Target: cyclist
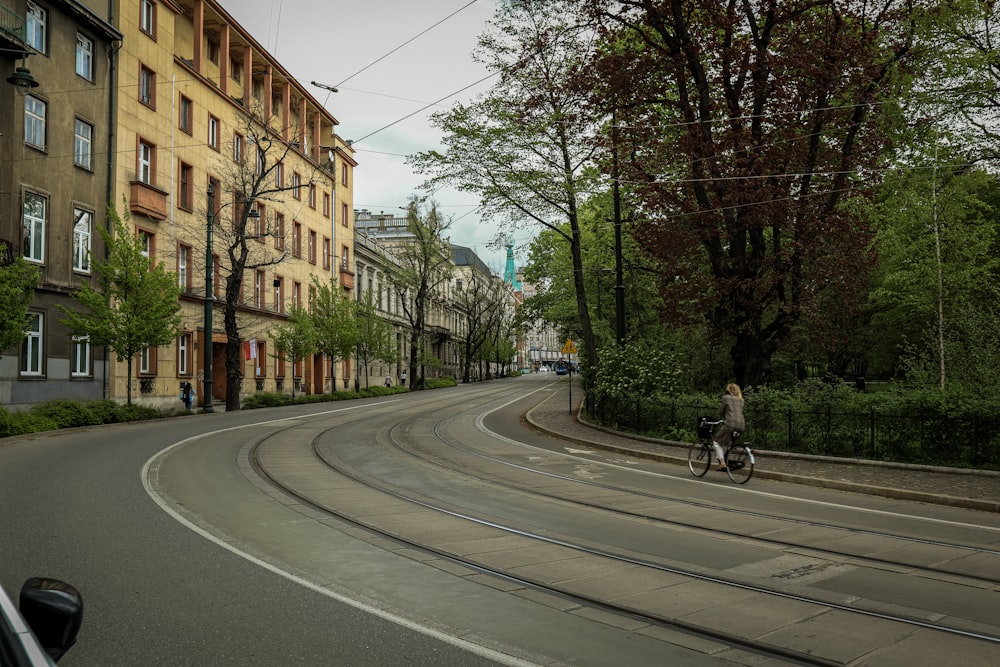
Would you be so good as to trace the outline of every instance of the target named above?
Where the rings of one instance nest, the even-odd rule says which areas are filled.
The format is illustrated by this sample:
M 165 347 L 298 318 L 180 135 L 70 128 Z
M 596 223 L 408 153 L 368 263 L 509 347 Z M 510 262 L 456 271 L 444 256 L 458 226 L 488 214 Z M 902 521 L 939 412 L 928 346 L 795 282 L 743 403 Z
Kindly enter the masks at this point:
M 732 431 L 744 431 L 745 423 L 743 414 L 744 402 L 740 387 L 736 383 L 731 383 L 726 386 L 718 414 L 723 423 L 717 431 L 713 440 L 713 447 L 719 462 L 719 471 L 726 471 L 725 449 L 732 443 Z

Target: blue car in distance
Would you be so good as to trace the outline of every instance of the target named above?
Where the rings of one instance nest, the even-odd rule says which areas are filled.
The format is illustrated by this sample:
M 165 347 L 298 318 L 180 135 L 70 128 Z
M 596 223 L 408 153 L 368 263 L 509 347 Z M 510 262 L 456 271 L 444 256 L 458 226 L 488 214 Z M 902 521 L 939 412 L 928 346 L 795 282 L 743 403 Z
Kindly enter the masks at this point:
M 559 362 L 556 367 L 556 375 L 567 375 L 569 372 L 569 368 L 566 363 Z
M 0 585 L 0 666 L 9 667 L 53 667 L 75 642 L 82 621 L 83 607 L 82 597 L 74 587 L 56 579 L 34 577 L 27 580 L 21 589 L 17 606 Z

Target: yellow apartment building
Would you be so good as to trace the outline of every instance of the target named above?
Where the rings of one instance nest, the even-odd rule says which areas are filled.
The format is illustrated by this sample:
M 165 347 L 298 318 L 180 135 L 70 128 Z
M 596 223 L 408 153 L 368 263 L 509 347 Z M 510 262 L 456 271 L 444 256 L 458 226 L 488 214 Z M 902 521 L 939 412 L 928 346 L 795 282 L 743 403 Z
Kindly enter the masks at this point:
M 313 277 L 353 291 L 353 149 L 335 133 L 338 121 L 214 0 L 133 0 L 116 3 L 115 23 L 124 37 L 117 61 L 116 152 L 113 169 L 114 202 L 120 213 L 126 212 L 149 254 L 176 274 L 182 291 L 183 332 L 172 345 L 146 350 L 134 360 L 131 378 L 124 363 L 111 362 L 109 390 L 111 398 L 124 399 L 130 381 L 134 400 L 164 408 L 179 408 L 178 392 L 182 381 L 195 386 L 198 405 L 210 405 L 207 394 L 232 408 L 234 398 L 262 391 L 321 393 L 354 385 L 351 360 L 331 360 L 316 356 L 293 365 L 275 352 L 270 335 L 284 321 L 292 304 L 308 307 Z

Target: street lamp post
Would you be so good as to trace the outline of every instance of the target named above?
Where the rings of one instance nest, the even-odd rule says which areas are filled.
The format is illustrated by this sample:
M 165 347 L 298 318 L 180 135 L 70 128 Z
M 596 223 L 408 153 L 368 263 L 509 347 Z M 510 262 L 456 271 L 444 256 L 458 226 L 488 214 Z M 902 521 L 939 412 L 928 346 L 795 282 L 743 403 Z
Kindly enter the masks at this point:
M 213 224 L 214 194 L 211 182 L 207 191 L 207 232 L 205 278 L 205 296 L 204 307 L 203 392 L 202 411 L 209 413 L 214 412 L 212 395 L 213 387 L 213 309 L 214 293 L 213 280 L 214 276 L 213 249 Z

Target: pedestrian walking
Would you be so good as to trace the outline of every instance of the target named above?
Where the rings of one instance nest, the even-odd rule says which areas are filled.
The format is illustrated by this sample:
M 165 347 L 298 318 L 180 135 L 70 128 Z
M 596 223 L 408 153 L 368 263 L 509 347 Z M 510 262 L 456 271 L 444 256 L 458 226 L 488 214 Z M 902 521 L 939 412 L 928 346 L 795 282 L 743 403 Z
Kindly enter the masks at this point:
M 184 403 L 186 411 L 191 411 L 195 396 L 195 392 L 192 386 L 189 382 L 182 382 L 181 385 L 180 400 Z
M 392 383 L 391 378 L 388 374 L 385 379 L 384 386 L 387 387 L 391 387 Z
M 401 386 L 406 386 L 407 378 L 407 374 L 405 370 L 401 372 L 400 381 Z

